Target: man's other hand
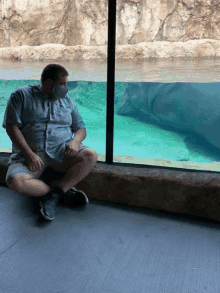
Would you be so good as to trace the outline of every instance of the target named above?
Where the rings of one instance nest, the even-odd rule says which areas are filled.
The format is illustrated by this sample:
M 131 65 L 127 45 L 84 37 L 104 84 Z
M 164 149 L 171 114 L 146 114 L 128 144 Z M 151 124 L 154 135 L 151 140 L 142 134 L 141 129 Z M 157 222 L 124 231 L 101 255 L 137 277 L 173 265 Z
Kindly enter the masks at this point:
M 73 140 L 67 144 L 66 147 L 65 152 L 64 150 L 65 156 L 72 157 L 76 156 L 78 154 L 80 147 L 80 143 Z

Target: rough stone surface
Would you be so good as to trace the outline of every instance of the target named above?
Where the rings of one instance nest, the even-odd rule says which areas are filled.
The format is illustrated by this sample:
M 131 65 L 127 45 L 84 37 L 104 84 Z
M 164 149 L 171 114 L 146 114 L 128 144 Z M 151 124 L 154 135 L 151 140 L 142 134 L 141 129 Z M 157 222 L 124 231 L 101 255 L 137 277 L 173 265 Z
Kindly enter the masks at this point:
M 69 0 L 65 1 L 59 0 L 46 0 L 40 1 L 28 0 L 12 1 L 2 0 L 0 3 L 1 19 L 0 23 L 1 41 L 1 47 L 27 45 L 36 46 L 48 43 L 52 43 L 63 44 L 69 46 L 83 45 L 88 46 L 98 46 L 107 44 L 108 0 L 99 0 Z M 116 10 L 116 43 L 121 45 L 136 44 L 143 42 L 162 41 L 176 42 L 177 41 L 186 41 L 196 39 L 220 39 L 220 5 L 218 0 L 201 0 L 197 1 L 189 0 L 182 1 L 176 0 L 151 0 L 147 1 L 141 0 L 118 0 Z
M 23 60 L 54 60 L 95 59 L 106 58 L 108 37 L 107 29 L 108 19 L 108 0 L 86 0 L 69 0 L 65 1 L 57 0 L 47 0 L 39 1 L 27 0 L 13 1 L 1 0 L 0 5 L 0 47 L 6 51 L 0 51 L 0 58 Z M 116 59 L 166 58 L 191 57 L 219 57 L 219 43 L 213 40 L 220 40 L 220 5 L 218 0 L 201 0 L 197 1 L 189 0 L 182 1 L 176 0 L 151 0 L 147 1 L 141 0 L 118 0 L 116 11 Z M 50 43 L 52 47 L 48 47 Z
M 106 164 L 98 162 L 91 171 L 80 183 L 75 186 L 78 190 L 83 190 L 89 198 L 105 201 L 157 210 L 162 210 L 175 213 L 186 214 L 190 214 L 196 216 L 210 219 L 220 221 L 220 201 L 219 197 L 220 177 L 219 173 L 215 173 L 186 171 L 180 171 L 145 167 L 147 168 L 126 167 Z M 7 171 L 7 163 L 9 159 L 9 155 L 1 158 L 0 163 L 0 183 L 5 185 L 5 178 Z M 41 178 L 41 181 L 50 172 L 50 168 L 47 168 Z M 59 174 L 57 174 L 56 178 L 59 178 Z
M 183 59 L 196 58 L 220 58 L 220 41 L 216 40 L 192 40 L 185 42 L 155 42 L 147 43 L 145 42 L 134 45 L 122 45 L 116 47 L 116 61 L 128 60 L 131 59 L 135 61 L 146 59 L 166 59 L 179 58 Z M 61 62 L 59 61 L 88 60 L 92 59 L 95 60 L 100 59 L 106 62 L 107 58 L 107 46 L 86 46 L 82 45 L 72 46 L 66 46 L 62 44 L 53 44 L 45 44 L 38 46 L 29 46 L 25 45 L 13 47 L 0 48 L 0 59 L 4 60 L 27 61 L 54 61 Z

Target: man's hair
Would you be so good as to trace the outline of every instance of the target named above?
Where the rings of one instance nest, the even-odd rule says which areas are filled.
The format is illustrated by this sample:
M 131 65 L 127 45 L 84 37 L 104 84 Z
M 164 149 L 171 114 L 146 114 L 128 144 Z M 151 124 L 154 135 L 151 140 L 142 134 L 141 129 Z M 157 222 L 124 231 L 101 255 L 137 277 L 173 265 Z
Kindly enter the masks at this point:
M 69 75 L 67 70 L 62 66 L 58 64 L 49 64 L 44 68 L 42 73 L 41 76 L 41 83 L 45 82 L 46 80 L 50 78 L 51 79 L 55 82 L 61 77 Z

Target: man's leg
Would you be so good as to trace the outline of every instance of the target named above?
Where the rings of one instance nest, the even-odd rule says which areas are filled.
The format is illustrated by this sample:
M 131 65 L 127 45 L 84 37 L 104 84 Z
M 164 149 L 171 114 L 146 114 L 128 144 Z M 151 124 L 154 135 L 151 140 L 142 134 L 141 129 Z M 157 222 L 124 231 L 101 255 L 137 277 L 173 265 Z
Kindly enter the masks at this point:
M 75 161 L 72 161 L 72 164 L 69 165 L 69 167 L 63 177 L 63 178 L 51 182 L 51 183 L 48 184 L 53 187 L 59 186 L 64 192 L 66 192 L 73 187 L 87 176 L 94 166 L 98 159 L 98 156 L 94 154 L 90 153 L 86 150 L 80 152 L 77 156 Z M 57 171 L 60 171 L 58 166 L 57 168 L 56 166 Z M 50 165 L 53 169 L 55 166 Z
M 52 190 L 52 188 L 42 181 L 37 179 L 32 178 L 31 175 L 26 174 L 22 174 L 9 178 L 6 182 L 7 186 L 13 190 L 27 196 L 39 197 L 43 196 Z
M 51 187 L 46 184 L 42 181 L 38 179 L 47 167 L 47 161 L 42 158 L 42 159 L 45 165 L 41 166 L 41 169 L 35 172 L 31 172 L 28 168 L 26 164 L 23 160 L 10 164 L 6 176 L 6 183 L 8 187 L 15 191 L 25 195 L 27 196 L 31 196 L 38 197 L 43 196 L 49 192 L 51 191 Z M 37 178 L 32 178 L 35 177 Z
M 8 187 L 15 191 L 27 196 L 31 196 L 40 197 L 45 195 L 49 192 L 55 187 L 58 186 L 65 192 L 74 186 L 87 176 L 89 172 L 90 172 L 97 161 L 98 160 L 97 156 L 90 154 L 85 150 L 79 153 L 75 159 L 70 162 L 72 162 L 64 175 L 62 179 L 56 180 L 50 183 L 46 184 L 41 180 L 32 178 L 32 176 L 28 174 L 23 174 L 15 176 L 5 181 Z M 13 173 L 21 173 L 23 169 L 26 168 L 22 163 L 18 163 L 13 168 Z M 60 171 L 59 166 L 57 171 Z M 16 168 L 20 168 L 17 171 Z M 10 170 L 7 171 L 11 172 Z

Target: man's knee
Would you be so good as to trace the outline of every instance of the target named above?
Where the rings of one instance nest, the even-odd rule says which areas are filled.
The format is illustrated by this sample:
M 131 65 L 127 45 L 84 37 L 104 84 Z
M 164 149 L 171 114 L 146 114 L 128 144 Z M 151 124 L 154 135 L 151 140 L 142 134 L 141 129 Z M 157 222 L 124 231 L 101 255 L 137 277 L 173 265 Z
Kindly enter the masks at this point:
M 20 191 L 22 187 L 25 183 L 24 181 L 28 179 L 32 179 L 33 177 L 31 175 L 27 174 L 20 174 L 22 175 L 18 175 L 8 178 L 6 181 L 7 186 L 13 190 L 17 192 L 21 192 Z

